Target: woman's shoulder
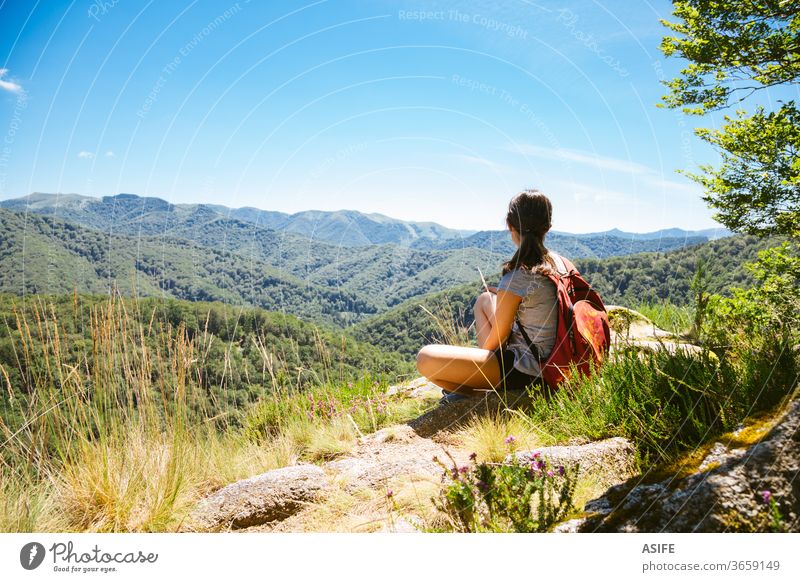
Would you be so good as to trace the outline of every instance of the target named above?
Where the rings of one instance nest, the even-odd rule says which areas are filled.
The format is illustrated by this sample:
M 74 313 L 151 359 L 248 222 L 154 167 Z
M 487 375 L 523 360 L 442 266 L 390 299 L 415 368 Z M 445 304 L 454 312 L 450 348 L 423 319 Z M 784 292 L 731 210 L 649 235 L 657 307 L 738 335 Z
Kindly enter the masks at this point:
M 534 289 L 544 286 L 549 279 L 544 275 L 534 270 L 521 267 L 516 269 L 509 271 L 502 276 L 497 287 L 500 290 L 507 290 L 524 297 Z

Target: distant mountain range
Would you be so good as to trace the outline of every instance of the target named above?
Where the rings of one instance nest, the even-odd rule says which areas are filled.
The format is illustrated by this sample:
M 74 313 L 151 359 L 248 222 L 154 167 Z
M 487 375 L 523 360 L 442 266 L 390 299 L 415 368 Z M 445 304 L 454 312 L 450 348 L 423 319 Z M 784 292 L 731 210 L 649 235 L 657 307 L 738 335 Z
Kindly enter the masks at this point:
M 26 210 L 40 214 L 47 214 L 91 228 L 108 229 L 131 222 L 154 222 L 168 230 L 172 225 L 187 221 L 194 223 L 204 220 L 224 218 L 248 223 L 268 229 L 298 234 L 310 239 L 346 246 L 363 246 L 388 243 L 407 245 L 419 239 L 438 241 L 462 238 L 476 232 L 450 229 L 431 222 L 407 222 L 375 213 L 369 214 L 348 210 L 330 212 L 312 210 L 290 214 L 247 207 L 235 208 L 214 204 L 173 204 L 157 197 L 142 197 L 132 194 L 122 194 L 97 198 L 74 194 L 34 193 L 28 196 L 0 202 L 0 207 L 16 211 Z
M 380 310 L 373 302 L 364 300 L 365 295 L 332 286 L 309 283 L 255 258 L 195 244 L 185 239 L 147 236 L 110 235 L 47 216 L 27 215 L 0 209 L 0 292 L 20 294 L 62 294 L 70 292 L 107 294 L 116 287 L 125 295 L 132 295 L 134 288 L 139 296 L 171 297 L 196 301 L 221 301 L 235 305 L 252 305 L 279 312 L 286 312 L 317 323 L 345 325 Z
M 140 295 L 161 295 L 190 300 L 217 300 L 288 312 L 319 323 L 329 323 L 344 327 L 385 311 L 408 300 L 457 285 L 478 283 L 481 273 L 490 281 L 514 250 L 507 231 L 484 231 L 470 234 L 429 223 L 409 223 L 374 214 L 363 214 L 353 211 L 300 213 L 293 215 L 204 204 L 172 204 L 158 198 L 121 194 L 100 199 L 77 195 L 37 194 L 0 202 L 0 292 L 26 293 L 105 292 L 114 284 L 127 294 L 135 287 Z M 707 236 L 680 231 L 662 231 L 647 239 L 615 231 L 587 235 L 549 234 L 546 245 L 574 259 L 623 256 L 642 251 L 678 249 L 707 241 Z M 308 231 L 294 233 L 305 223 Z M 391 241 L 366 244 L 366 240 Z
M 313 210 L 290 214 L 247 207 L 235 208 L 213 204 L 172 204 L 160 198 L 123 194 L 98 198 L 72 194 L 33 193 L 27 196 L 0 202 L 0 208 L 50 215 L 86 227 L 112 232 L 163 234 L 173 234 L 174 229 L 200 225 L 223 218 L 281 232 L 296 234 L 308 239 L 344 246 L 365 246 L 390 243 L 422 250 L 445 250 L 474 248 L 510 256 L 514 248 L 506 231 L 474 231 L 450 229 L 435 223 L 402 221 L 379 214 L 345 210 L 329 212 Z M 616 229 L 605 232 L 582 234 L 551 232 L 547 240 L 548 246 L 573 258 L 618 256 L 647 251 L 661 251 L 688 246 L 731 235 L 726 229 L 710 229 L 695 231 L 672 228 L 649 233 L 628 233 Z

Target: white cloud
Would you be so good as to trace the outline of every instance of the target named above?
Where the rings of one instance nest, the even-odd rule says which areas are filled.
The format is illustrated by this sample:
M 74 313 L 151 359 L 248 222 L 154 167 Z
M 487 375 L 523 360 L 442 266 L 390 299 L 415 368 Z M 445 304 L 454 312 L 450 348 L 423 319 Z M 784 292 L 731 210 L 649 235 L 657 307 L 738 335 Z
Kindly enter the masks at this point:
M 572 194 L 573 200 L 577 203 L 581 203 L 590 202 L 608 204 L 620 204 L 626 202 L 626 196 L 619 192 L 605 188 L 599 188 L 575 182 L 555 182 L 560 190 L 566 193 Z
M 507 149 L 523 155 L 554 161 L 571 162 L 634 177 L 639 185 L 661 192 L 668 192 L 699 197 L 702 193 L 702 188 L 689 181 L 681 182 L 668 179 L 660 172 L 641 164 L 627 160 L 603 156 L 584 151 L 555 148 L 548 148 L 527 144 L 508 147 Z M 564 184 L 573 188 L 581 185 L 575 183 Z M 604 198 L 596 188 L 592 192 Z M 586 192 L 588 187 L 584 186 L 582 191 Z
M 23 91 L 22 87 L 19 84 L 9 81 L 1 79 L 8 73 L 8 69 L 0 69 L 0 89 L 3 89 L 13 93 L 19 93 Z
M 559 148 L 549 148 L 528 144 L 517 144 L 507 149 L 526 156 L 556 161 L 573 162 L 584 165 L 590 165 L 602 170 L 633 174 L 647 174 L 653 171 L 643 165 L 627 160 L 603 156 L 589 152 Z
M 111 158 L 115 157 L 115 153 L 111 150 L 107 150 L 105 154 L 106 157 L 111 157 Z
M 645 177 L 646 182 L 651 186 L 656 189 L 694 195 L 699 197 L 703 191 L 699 185 L 690 182 L 684 183 L 669 180 L 654 174 Z
M 79 158 L 87 159 L 91 159 L 95 158 L 95 154 L 91 152 L 85 151 L 81 151 L 77 154 Z
M 475 156 L 458 154 L 454 156 L 455 158 L 470 164 L 483 166 L 496 171 L 506 169 L 506 166 L 492 161 L 485 158 Z

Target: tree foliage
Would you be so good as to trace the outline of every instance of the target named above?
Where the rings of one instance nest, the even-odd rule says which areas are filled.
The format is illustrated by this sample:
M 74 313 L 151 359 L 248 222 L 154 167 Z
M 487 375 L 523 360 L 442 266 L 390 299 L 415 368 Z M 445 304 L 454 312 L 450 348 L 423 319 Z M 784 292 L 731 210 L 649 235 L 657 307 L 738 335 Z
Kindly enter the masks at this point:
M 690 61 L 678 77 L 665 82 L 670 92 L 662 99 L 669 108 L 682 108 L 685 113 L 700 115 L 735 106 L 755 93 L 774 87 L 796 86 L 800 75 L 800 2 L 793 0 L 675 0 L 673 13 L 678 22 L 661 22 L 677 35 L 662 39 L 661 49 L 666 56 L 678 56 Z M 715 218 L 734 231 L 759 235 L 776 234 L 795 236 L 800 232 L 800 163 L 797 158 L 800 147 L 800 114 L 794 101 L 786 101 L 774 110 L 767 110 L 760 104 L 749 117 L 745 111 L 737 110 L 734 116 L 725 116 L 725 122 L 720 129 L 697 129 L 698 136 L 715 147 L 722 157 L 719 167 L 701 166 L 702 174 L 688 174 L 706 188 L 704 198 L 717 212 Z

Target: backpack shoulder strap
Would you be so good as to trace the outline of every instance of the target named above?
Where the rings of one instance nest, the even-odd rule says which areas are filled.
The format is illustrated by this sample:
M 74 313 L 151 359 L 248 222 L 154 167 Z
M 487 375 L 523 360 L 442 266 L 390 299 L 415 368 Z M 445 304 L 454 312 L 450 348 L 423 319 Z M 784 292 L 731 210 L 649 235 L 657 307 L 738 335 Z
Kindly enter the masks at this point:
M 551 254 L 554 258 L 560 274 L 565 275 L 580 275 L 579 271 L 571 261 L 565 257 L 561 255 L 551 251 L 550 255 Z
M 532 341 L 528 335 L 520 321 L 517 315 L 516 322 L 518 327 L 531 352 L 539 364 L 541 369 L 543 363 L 542 361 L 541 354 L 537 346 Z
M 556 269 L 559 275 L 564 275 L 569 273 L 571 267 L 573 268 L 567 259 L 560 255 L 552 251 L 549 252 L 556 266 Z

